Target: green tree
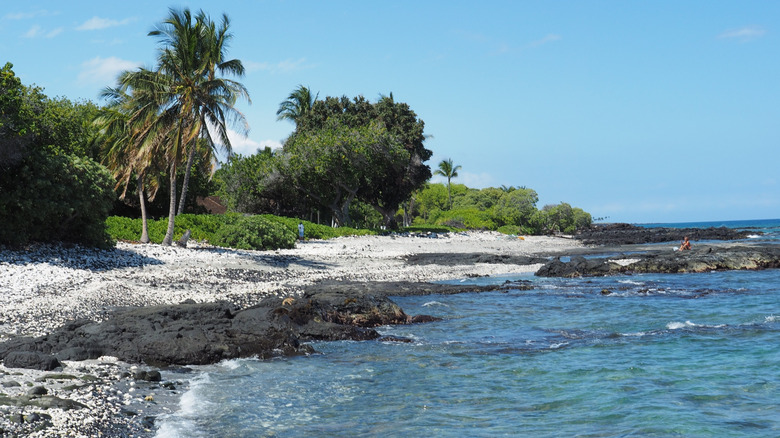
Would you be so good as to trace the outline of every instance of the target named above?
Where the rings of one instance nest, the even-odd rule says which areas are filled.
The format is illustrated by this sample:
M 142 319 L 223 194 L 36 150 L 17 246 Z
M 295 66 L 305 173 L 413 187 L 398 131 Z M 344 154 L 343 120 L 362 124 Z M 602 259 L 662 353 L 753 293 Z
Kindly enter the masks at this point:
M 423 145 L 426 138 L 424 131 L 424 123 L 406 103 L 396 102 L 391 92 L 389 96 L 382 96 L 374 106 L 377 118 L 384 126 L 390 135 L 403 146 L 403 151 L 398 151 L 397 155 L 391 154 L 389 150 L 384 151 L 386 159 L 378 161 L 372 180 L 373 185 L 365 186 L 359 194 L 360 199 L 375 208 L 384 217 L 384 225 L 391 230 L 397 228 L 396 214 L 401 204 L 409 199 L 415 191 L 422 187 L 432 176 L 430 166 L 423 164 L 430 159 L 432 152 Z
M 156 71 L 144 69 L 123 73 L 119 80 L 123 91 L 139 101 L 135 107 L 143 109 L 131 116 L 130 123 L 146 120 L 150 111 L 155 112 L 156 116 L 143 132 L 143 141 L 149 138 L 164 140 L 161 152 L 165 159 L 169 177 L 169 217 L 166 235 L 162 243 L 166 245 L 172 244 L 176 209 L 176 181 L 178 168 L 187 156 L 187 170 L 191 168 L 199 144 L 196 140 L 202 136 L 211 147 L 216 144 L 209 127 L 214 127 L 216 135 L 224 147 L 230 148 L 226 121 L 230 119 L 244 121 L 243 116 L 233 107 L 239 96 L 249 98 L 246 90 L 240 83 L 215 76 L 217 71 L 221 73 L 242 74 L 243 68 L 239 60 L 223 61 L 225 44 L 231 35 L 226 32 L 230 24 L 225 15 L 219 30 L 202 10 L 194 20 L 188 8 L 181 11 L 170 9 L 170 15 L 149 35 L 160 37 L 161 47 L 158 54 L 158 66 Z M 185 183 L 182 189 L 182 204 L 186 190 L 189 173 L 185 173 Z
M 302 169 L 314 170 L 312 174 L 319 174 L 319 157 L 307 154 L 287 158 L 293 149 L 298 150 L 301 142 L 308 142 L 320 135 L 330 137 L 335 133 L 337 138 L 348 132 L 354 132 L 353 140 L 341 142 L 342 145 L 351 145 L 360 149 L 344 155 L 355 159 L 344 162 L 345 168 L 334 175 L 352 174 L 355 185 L 337 187 L 329 184 L 320 185 L 316 190 L 306 192 L 311 199 L 332 210 L 337 222 L 349 221 L 348 209 L 343 202 L 357 199 L 369 205 L 383 216 L 385 227 L 397 228 L 396 214 L 402 202 L 406 201 L 416 189 L 420 188 L 431 175 L 430 168 L 423 163 L 430 158 L 431 151 L 424 147 L 424 124 L 405 103 L 395 102 L 392 96 L 382 96 L 375 105 L 360 96 L 350 99 L 345 96 L 339 98 L 327 97 L 323 100 L 316 100 L 310 111 L 297 119 L 296 129 L 286 141 L 283 156 L 283 160 L 292 160 L 301 165 L 301 170 L 288 166 L 280 166 L 281 173 L 293 172 L 296 187 L 308 178 L 301 179 Z M 340 198 L 339 206 L 334 211 L 334 204 L 326 199 Z M 308 164 L 299 162 L 304 155 L 309 158 Z M 321 190 L 334 190 L 326 195 Z M 287 144 L 296 144 L 295 148 L 290 148 Z
M 232 154 L 215 174 L 214 178 L 218 187 L 218 195 L 230 211 L 256 214 L 269 212 L 264 201 L 265 196 L 266 180 L 268 176 L 274 169 L 274 155 L 271 148 L 267 147 L 263 150 L 258 150 L 258 153 L 246 157 L 239 154 Z
M 12 63 L 6 63 L 0 71 L 0 170 L 6 171 L 19 163 L 28 152 L 28 147 L 33 140 L 35 128 L 33 121 L 34 117 L 34 112 L 28 98 L 28 91 L 13 71 Z
M 490 187 L 482 189 L 467 189 L 463 196 L 457 196 L 457 190 L 454 190 L 453 203 L 453 208 L 457 209 L 464 208 L 471 208 L 475 207 L 482 211 L 487 211 L 492 209 L 505 192 L 501 189 L 497 188 Z M 454 189 L 458 186 L 456 184 L 453 188 Z
M 39 88 L 25 87 L 15 75 L 9 62 L 0 72 L 0 201 L 0 243 L 22 245 L 32 241 L 66 241 L 104 247 L 110 246 L 110 239 L 106 232 L 106 218 L 113 201 L 112 179 L 107 170 L 89 158 L 65 152 L 69 150 L 80 150 L 82 144 L 89 143 L 82 128 L 87 121 L 79 118 L 85 114 L 73 108 L 74 114 L 59 111 L 61 100 L 49 100 Z M 63 119 L 74 121 L 63 125 L 56 136 L 50 135 L 48 129 L 57 124 L 51 122 Z M 61 141 L 68 144 L 48 144 L 52 141 Z M 52 116 L 53 112 L 61 114 L 62 118 Z
M 361 187 L 375 185 L 372 181 L 388 160 L 403 160 L 403 147 L 389 135 L 383 127 L 376 123 L 367 126 L 352 128 L 343 126 L 315 131 L 298 133 L 286 142 L 278 164 L 279 169 L 297 189 L 320 204 L 330 209 L 338 225 L 343 226 L 351 226 L 351 219 L 349 213 L 350 205 L 357 196 Z
M 434 175 L 439 175 L 447 178 L 447 184 L 449 204 L 449 208 L 452 209 L 451 179 L 458 176 L 458 171 L 463 167 L 459 165 L 455 166 L 452 159 L 447 159 L 441 161 L 438 166 L 438 169 L 434 173 Z
M 108 100 L 108 104 L 94 122 L 100 129 L 97 141 L 103 148 L 103 162 L 109 169 L 116 180 L 115 190 L 121 188 L 120 199 L 124 200 L 133 180 L 135 180 L 136 193 L 139 199 L 142 222 L 141 243 L 149 243 L 148 218 L 145 194 L 148 194 L 150 200 L 154 200 L 160 185 L 159 177 L 166 166 L 160 156 L 160 151 L 164 146 L 164 136 L 143 135 L 155 121 L 156 113 L 137 106 L 145 99 L 135 99 L 118 88 L 108 88 L 102 90 L 101 97 Z
M 427 221 L 438 212 L 446 209 L 448 205 L 448 199 L 447 190 L 444 184 L 434 183 L 428 183 L 420 192 L 416 199 L 417 210 L 424 221 Z
M 313 107 L 318 95 L 313 96 L 310 89 L 300 84 L 296 89 L 292 91 L 286 100 L 280 103 L 277 113 L 277 120 L 289 120 L 297 125 L 299 120 L 308 115 Z
M 526 226 L 530 224 L 530 221 L 536 211 L 536 204 L 538 201 L 538 195 L 534 190 L 521 188 L 506 193 L 500 198 L 495 207 L 495 215 L 502 225 L 511 225 Z

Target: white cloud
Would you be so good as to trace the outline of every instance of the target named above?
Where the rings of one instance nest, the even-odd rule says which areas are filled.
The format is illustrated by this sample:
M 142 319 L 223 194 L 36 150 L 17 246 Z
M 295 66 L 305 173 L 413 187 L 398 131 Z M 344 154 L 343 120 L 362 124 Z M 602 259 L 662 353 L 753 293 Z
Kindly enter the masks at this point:
M 115 57 L 104 58 L 98 57 L 94 58 L 81 64 L 82 69 L 78 76 L 79 83 L 86 85 L 102 84 L 111 85 L 115 82 L 119 73 L 126 70 L 133 70 L 142 64 L 132 61 L 125 60 Z
M 60 34 L 63 30 L 63 28 L 61 27 L 59 27 L 45 34 L 45 37 L 48 38 L 52 38 Z
M 49 31 L 44 30 L 41 26 L 37 25 L 33 25 L 23 36 L 26 38 L 52 38 L 62 33 L 63 29 L 62 27 L 57 28 Z
M 37 25 L 33 25 L 24 35 L 24 37 L 29 38 L 34 38 L 42 34 L 42 30 L 41 26 Z
M 517 46 L 511 45 L 505 42 L 498 44 L 495 50 L 493 50 L 492 54 L 499 55 L 524 52 L 523 51 L 536 48 L 541 46 L 559 41 L 563 39 L 563 37 L 557 34 L 549 34 L 539 39 L 532 41 L 521 46 Z
M 35 10 L 37 11 L 29 12 L 8 13 L 2 17 L 3 19 L 14 20 L 21 20 L 34 18 L 44 16 L 51 16 L 58 15 L 60 12 L 54 12 L 46 10 Z
M 719 35 L 719 38 L 728 39 L 737 39 L 743 42 L 750 41 L 763 36 L 766 34 L 766 31 L 760 26 L 751 25 L 753 26 L 746 26 L 741 28 L 729 30 L 724 32 Z
M 97 30 L 125 25 L 131 22 L 133 20 L 129 18 L 122 20 L 115 20 L 94 16 L 76 28 L 76 30 Z
M 549 34 L 544 37 L 538 40 L 532 42 L 527 45 L 527 47 L 531 48 L 540 46 L 546 44 L 562 40 L 562 36 L 555 34 Z
M 244 156 L 249 156 L 255 154 L 266 147 L 270 147 L 272 150 L 277 149 L 282 147 L 281 142 L 274 140 L 262 140 L 258 142 L 233 130 L 228 129 L 228 136 L 230 140 L 232 148 L 232 153 Z M 221 162 L 225 162 L 227 158 L 223 150 L 219 150 L 217 153 L 217 159 Z
M 248 72 L 259 71 L 265 71 L 274 74 L 283 74 L 307 69 L 312 67 L 306 64 L 306 58 L 300 58 L 296 60 L 288 59 L 276 63 L 258 62 L 254 62 L 250 61 L 243 63 Z

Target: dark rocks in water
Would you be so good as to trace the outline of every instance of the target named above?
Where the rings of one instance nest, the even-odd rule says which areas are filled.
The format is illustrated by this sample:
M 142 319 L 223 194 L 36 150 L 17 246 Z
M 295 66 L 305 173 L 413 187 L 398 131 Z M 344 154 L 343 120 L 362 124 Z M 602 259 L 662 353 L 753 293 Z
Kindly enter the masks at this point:
M 673 251 L 655 252 L 621 257 L 639 260 L 624 266 L 613 261 L 617 258 L 599 258 L 585 259 L 581 257 L 574 257 L 567 263 L 557 259 L 549 262 L 537 271 L 536 276 L 553 277 L 580 277 L 613 275 L 631 273 L 669 273 L 704 272 L 726 270 L 755 270 L 780 268 L 780 245 L 738 245 L 720 248 L 710 247 L 697 247 L 688 251 Z
M 140 371 L 136 372 L 133 376 L 134 380 L 143 381 L 156 382 L 160 382 L 162 379 L 161 372 L 154 370 L 152 371 Z
M 414 342 L 412 339 L 408 338 L 393 336 L 384 336 L 380 338 L 379 337 L 378 341 L 383 342 L 408 343 L 412 343 Z
M 589 259 L 579 256 L 577 257 L 572 257 L 569 262 L 564 262 L 557 258 L 547 263 L 538 270 L 535 275 L 545 277 L 563 277 L 570 278 L 586 276 L 605 276 L 620 273 L 622 267 L 615 263 L 609 262 L 604 259 L 593 258 Z
M 70 322 L 52 333 L 36 338 L 15 338 L 0 344 L 0 358 L 9 366 L 9 358 L 53 357 L 60 360 L 86 360 L 108 355 L 130 363 L 144 363 L 155 366 L 211 364 L 226 359 L 257 356 L 264 358 L 281 355 L 311 354 L 314 350 L 303 342 L 314 340 L 364 340 L 377 339 L 380 335 L 372 328 L 383 325 L 433 321 L 433 317 L 425 316 L 411 317 L 384 295 L 340 290 L 330 290 L 322 292 L 308 292 L 299 298 L 267 298 L 256 306 L 238 311 L 225 302 L 146 307 L 117 312 L 114 316 L 100 323 L 84 320 Z M 15 360 L 13 367 L 37 366 L 39 362 L 30 360 Z
M 660 227 L 650 228 L 621 223 L 613 224 L 597 224 L 576 234 L 575 238 L 586 244 L 595 245 L 616 245 L 673 242 L 681 241 L 686 235 L 691 241 L 712 240 L 721 240 L 726 241 L 744 239 L 756 231 L 740 231 L 725 227 L 695 228 L 666 228 Z
M 437 294 L 447 295 L 461 293 L 483 292 L 512 290 L 530 290 L 534 288 L 533 284 L 529 281 L 524 280 L 508 282 L 500 285 L 479 285 L 435 283 L 400 281 L 378 282 L 343 281 L 335 280 L 325 280 L 307 287 L 305 291 L 315 291 L 320 293 L 336 291 L 347 294 L 368 294 L 380 296 L 417 296 Z M 548 261 L 545 257 L 540 263 Z

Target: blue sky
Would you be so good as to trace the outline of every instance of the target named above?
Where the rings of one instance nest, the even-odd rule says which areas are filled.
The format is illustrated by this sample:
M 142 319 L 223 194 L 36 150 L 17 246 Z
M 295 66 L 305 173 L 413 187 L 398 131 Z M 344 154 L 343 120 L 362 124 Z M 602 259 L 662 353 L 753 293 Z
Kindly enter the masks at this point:
M 291 123 L 275 121 L 277 107 L 298 84 L 307 85 L 321 96 L 362 95 L 371 100 L 392 92 L 396 100 L 408 103 L 426 124 L 427 145 L 434 153 L 430 167 L 449 157 L 463 167 L 455 181 L 473 187 L 524 186 L 537 190 L 542 205 L 564 201 L 612 222 L 663 222 L 779 218 L 780 210 L 780 2 L 754 1 L 370 1 L 179 1 L 47 1 L 5 2 L 0 9 L 0 62 L 10 61 L 24 84 L 42 86 L 47 95 L 97 101 L 100 89 L 114 84 L 118 71 L 155 64 L 156 40 L 146 34 L 167 16 L 169 7 L 203 9 L 215 19 L 227 13 L 234 36 L 228 56 L 242 60 L 248 72 L 243 79 L 253 102 L 239 104 L 250 125 L 249 138 L 234 138 L 234 151 L 249 155 L 262 145 L 278 146 L 292 130 Z

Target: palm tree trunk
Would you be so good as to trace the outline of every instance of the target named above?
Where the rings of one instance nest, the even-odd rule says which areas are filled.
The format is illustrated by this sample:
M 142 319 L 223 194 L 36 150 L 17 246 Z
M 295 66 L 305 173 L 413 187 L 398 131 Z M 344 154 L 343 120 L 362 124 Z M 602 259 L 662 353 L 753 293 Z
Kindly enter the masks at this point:
M 448 191 L 449 209 L 450 210 L 452 209 L 452 205 L 451 186 L 451 180 L 449 176 L 448 178 L 448 182 L 447 187 Z
M 166 234 L 163 240 L 162 244 L 168 246 L 172 245 L 176 211 L 176 164 L 173 160 L 170 167 L 170 194 L 169 211 L 168 226 Z
M 181 193 L 177 212 L 176 214 L 178 215 L 183 213 L 188 186 L 195 155 L 195 145 L 192 145 L 189 154 L 184 176 L 182 192 Z
M 145 244 L 150 242 L 148 231 L 148 221 L 146 207 L 145 203 L 144 190 L 143 175 L 139 175 L 137 184 L 138 188 L 142 222 L 142 234 L 141 232 L 140 242 Z

